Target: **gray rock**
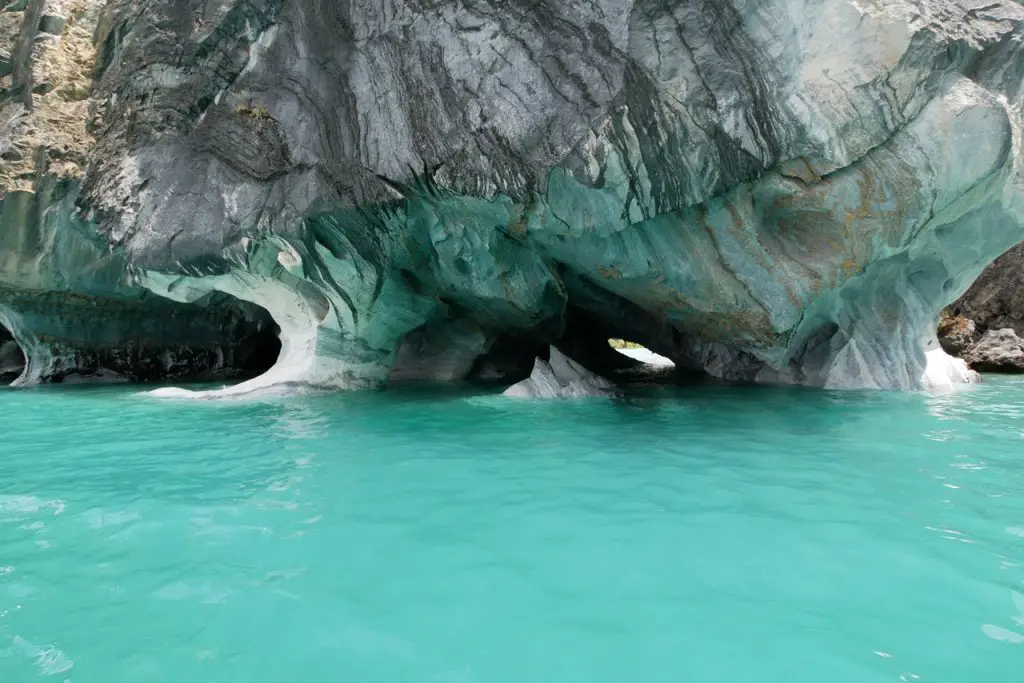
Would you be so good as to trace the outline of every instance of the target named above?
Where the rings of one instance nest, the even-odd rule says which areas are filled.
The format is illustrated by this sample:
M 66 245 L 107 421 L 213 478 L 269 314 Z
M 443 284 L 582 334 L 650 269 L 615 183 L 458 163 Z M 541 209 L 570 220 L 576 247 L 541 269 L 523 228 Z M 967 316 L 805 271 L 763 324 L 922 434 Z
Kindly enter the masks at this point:
M 543 0 L 528 4 L 489 0 L 398 0 L 327 3 L 304 0 L 161 1 L 111 0 L 99 17 L 95 145 L 74 208 L 58 221 L 108 245 L 138 287 L 193 309 L 231 297 L 266 309 L 281 329 L 282 354 L 274 370 L 238 392 L 290 381 L 337 388 L 382 387 L 396 364 L 417 370 L 438 349 L 425 338 L 410 344 L 417 330 L 476 329 L 483 339 L 557 340 L 565 336 L 569 310 L 582 310 L 619 336 L 635 340 L 683 367 L 730 379 L 795 383 L 823 387 L 920 388 L 967 373 L 936 372 L 935 321 L 994 257 L 1024 238 L 1024 179 L 1016 143 L 1024 132 L 1019 106 L 1024 72 L 1024 8 L 1013 2 L 937 0 L 853 3 L 846 0 Z M 469 351 L 449 368 L 462 375 Z
M 205 306 L 182 306 L 125 281 L 127 266 L 123 257 L 88 236 L 88 228 L 71 217 L 75 196 L 74 184 L 45 181 L 35 193 L 10 192 L 0 202 L 0 343 L 12 338 L 24 359 L 19 362 L 24 371 L 8 379 L 20 386 L 86 376 L 140 381 L 173 378 L 206 378 L 239 375 L 266 367 L 256 348 L 265 337 L 276 346 L 272 320 L 259 308 L 248 309 L 224 298 L 207 300 Z
M 588 370 L 563 354 L 554 347 L 550 347 L 548 360 L 536 359 L 534 369 L 529 378 L 510 387 L 504 392 L 504 396 L 516 398 L 573 398 L 603 396 L 608 395 L 615 388 L 612 383 Z
M 943 316 L 938 327 L 938 339 L 944 351 L 952 356 L 960 357 L 975 344 L 979 336 L 975 321 L 961 315 Z
M 980 372 L 1009 373 L 1024 373 L 1024 341 L 1010 328 L 995 330 L 989 330 L 982 337 L 970 350 L 965 353 L 964 358 L 973 369 Z
M 995 260 L 973 284 L 970 288 L 951 308 L 953 312 L 973 321 L 981 330 L 1010 328 L 1020 335 L 1024 335 L 1024 243 L 1010 249 Z

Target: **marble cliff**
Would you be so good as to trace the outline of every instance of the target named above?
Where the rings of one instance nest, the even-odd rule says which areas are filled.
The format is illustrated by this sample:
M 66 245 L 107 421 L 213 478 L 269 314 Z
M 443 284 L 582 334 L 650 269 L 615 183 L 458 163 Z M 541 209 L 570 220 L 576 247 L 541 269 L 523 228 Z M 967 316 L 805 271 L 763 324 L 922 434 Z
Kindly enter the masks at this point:
M 1014 2 L 959 0 L 576 0 L 14 0 L 0 16 L 0 320 L 27 359 L 19 384 L 104 372 L 131 379 L 256 371 L 278 359 L 266 372 L 228 392 L 294 382 L 341 388 L 379 387 L 395 376 L 449 380 L 475 376 L 521 380 L 550 343 L 595 371 L 612 364 L 605 340 L 612 335 L 642 343 L 686 369 L 728 379 L 845 387 L 914 389 L 970 379 L 967 369 L 940 350 L 934 331 L 940 311 L 959 298 L 991 261 L 1024 238 L 1021 90 L 1024 79 L 1024 7 Z

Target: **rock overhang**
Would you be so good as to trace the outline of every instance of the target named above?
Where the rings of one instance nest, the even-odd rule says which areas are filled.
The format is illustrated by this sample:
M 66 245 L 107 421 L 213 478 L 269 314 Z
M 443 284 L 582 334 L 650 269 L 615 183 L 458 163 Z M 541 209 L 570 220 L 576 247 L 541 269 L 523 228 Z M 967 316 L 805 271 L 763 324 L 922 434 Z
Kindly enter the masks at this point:
M 491 4 L 398 3 L 393 14 L 369 8 L 218 0 L 186 22 L 185 2 L 149 7 L 119 32 L 108 33 L 99 97 L 112 117 L 100 136 L 78 205 L 145 284 L 171 299 L 230 291 L 252 302 L 271 286 L 281 309 L 308 307 L 302 325 L 317 367 L 347 363 L 359 371 L 324 371 L 318 382 L 380 385 L 406 336 L 429 325 L 465 325 L 492 339 L 512 333 L 549 341 L 564 331 L 568 307 L 583 308 L 687 366 L 728 377 L 834 386 L 922 387 L 929 325 L 990 259 L 1024 236 L 1013 210 L 1021 204 L 1018 173 L 1021 7 L 934 0 L 922 8 L 903 3 L 864 6 L 839 0 L 755 8 L 727 2 L 540 3 L 530 11 Z M 111 3 L 109 17 L 127 16 L 124 3 Z M 183 47 L 172 55 L 163 49 L 172 37 Z

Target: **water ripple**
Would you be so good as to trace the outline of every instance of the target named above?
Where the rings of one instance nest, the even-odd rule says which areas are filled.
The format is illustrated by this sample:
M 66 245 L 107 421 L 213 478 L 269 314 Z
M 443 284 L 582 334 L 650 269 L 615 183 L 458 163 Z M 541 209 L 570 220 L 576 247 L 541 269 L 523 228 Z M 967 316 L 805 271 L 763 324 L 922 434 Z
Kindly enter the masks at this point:
M 658 389 L 614 400 L 530 404 L 454 391 L 254 398 L 231 402 L 156 401 L 126 389 L 4 392 L 0 404 L 8 424 L 0 460 L 0 681 L 251 681 L 347 679 L 366 683 L 416 681 L 795 681 L 853 682 L 1014 680 L 1024 649 L 1024 468 L 1020 423 L 1024 413 L 1024 382 L 996 381 L 967 392 L 938 396 L 752 388 Z

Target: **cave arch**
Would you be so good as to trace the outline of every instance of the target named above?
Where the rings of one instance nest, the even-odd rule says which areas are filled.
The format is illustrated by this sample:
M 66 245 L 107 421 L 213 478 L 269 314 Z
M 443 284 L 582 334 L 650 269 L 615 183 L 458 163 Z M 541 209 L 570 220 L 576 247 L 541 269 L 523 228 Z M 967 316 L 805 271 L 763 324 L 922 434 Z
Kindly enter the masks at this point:
M 27 361 L 24 351 L 14 337 L 12 332 L 2 323 L 0 323 L 0 386 L 9 386 L 23 374 Z
M 221 291 L 215 291 L 195 302 L 184 306 L 201 309 L 195 313 L 208 321 L 209 325 L 217 328 L 219 332 L 216 344 L 220 357 L 219 367 L 211 368 L 213 374 L 221 378 L 242 381 L 257 377 L 269 371 L 277 362 L 282 351 L 281 330 L 269 312 L 264 307 Z M 195 378 L 185 376 L 180 379 L 208 379 L 201 374 Z

